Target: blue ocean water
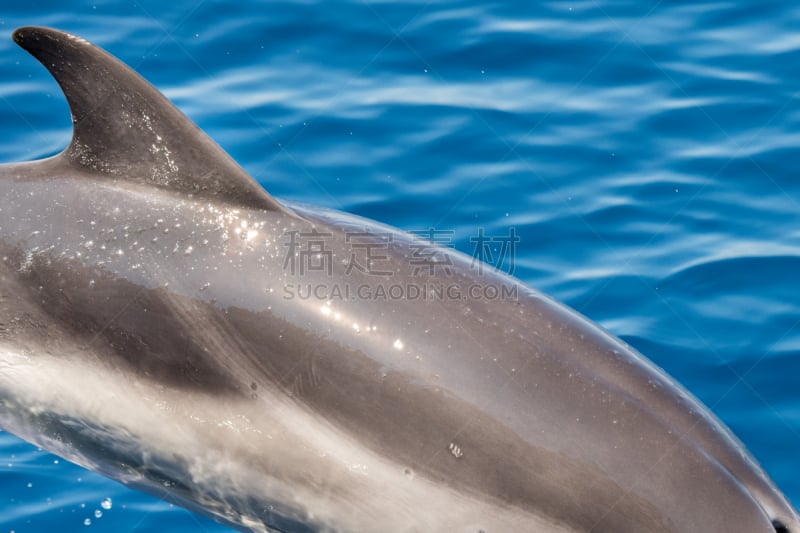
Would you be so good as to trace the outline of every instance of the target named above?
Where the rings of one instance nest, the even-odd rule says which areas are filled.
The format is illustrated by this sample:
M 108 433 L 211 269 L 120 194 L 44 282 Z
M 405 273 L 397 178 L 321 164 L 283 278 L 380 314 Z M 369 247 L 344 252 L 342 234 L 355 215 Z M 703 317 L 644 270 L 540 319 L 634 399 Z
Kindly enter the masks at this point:
M 30 2 L 2 6 L 0 22 L 0 162 L 36 159 L 57 153 L 69 142 L 71 125 L 65 100 L 45 69 L 12 42 L 9 35 L 18 25 L 49 25 L 81 35 L 117 55 L 157 86 L 277 197 L 351 211 L 410 231 L 433 227 L 450 233 L 454 247 L 472 254 L 471 240 L 481 228 L 489 235 L 506 235 L 512 227 L 521 240 L 503 268 L 597 321 L 665 368 L 726 422 L 798 507 L 800 496 L 800 186 L 795 167 L 800 157 L 798 83 L 800 5 L 767 0 L 685 2 L 602 0 L 523 2 L 316 0 L 234 3 L 205 0 L 174 0 L 170 2 Z M 0 432 L 0 531 L 228 531 L 221 525 L 104 479 Z

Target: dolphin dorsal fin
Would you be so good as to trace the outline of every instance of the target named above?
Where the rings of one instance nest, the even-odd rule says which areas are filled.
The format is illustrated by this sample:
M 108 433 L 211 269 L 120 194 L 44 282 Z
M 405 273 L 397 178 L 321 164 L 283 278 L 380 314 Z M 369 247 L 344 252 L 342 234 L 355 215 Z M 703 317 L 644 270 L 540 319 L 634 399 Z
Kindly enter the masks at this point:
M 287 211 L 274 199 L 223 150 L 155 88 L 125 64 L 98 47 L 78 37 L 54 29 L 39 27 L 23 27 L 14 32 L 14 40 L 43 64 L 61 86 L 70 106 L 74 128 L 72 141 L 60 157 L 88 172 L 111 176 L 117 179 L 132 181 L 261 209 Z

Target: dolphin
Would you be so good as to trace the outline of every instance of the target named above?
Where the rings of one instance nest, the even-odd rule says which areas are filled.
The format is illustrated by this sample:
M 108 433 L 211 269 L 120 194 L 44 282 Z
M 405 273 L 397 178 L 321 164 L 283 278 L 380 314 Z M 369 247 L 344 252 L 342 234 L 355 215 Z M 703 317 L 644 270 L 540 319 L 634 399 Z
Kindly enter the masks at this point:
M 505 274 L 424 238 L 338 211 L 277 201 L 159 92 L 122 62 L 81 38 L 53 29 L 26 26 L 13 33 L 14 40 L 43 64 L 61 86 L 71 108 L 74 132 L 68 148 L 47 160 L 0 165 L 0 427 L 62 457 L 135 488 L 149 491 L 242 531 L 685 532 L 800 532 L 798 513 L 730 431 L 682 387 L 636 351 L 584 317 Z

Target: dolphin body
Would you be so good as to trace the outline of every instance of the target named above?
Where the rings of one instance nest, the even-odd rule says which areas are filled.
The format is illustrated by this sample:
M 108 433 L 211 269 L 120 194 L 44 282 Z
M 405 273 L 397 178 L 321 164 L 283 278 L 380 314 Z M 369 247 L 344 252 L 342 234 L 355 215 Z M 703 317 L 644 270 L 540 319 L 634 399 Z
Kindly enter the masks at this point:
M 206 514 L 236 528 L 255 531 L 674 532 L 800 532 L 799 515 L 730 431 L 693 397 L 640 354 L 577 313 L 493 269 L 478 270 L 468 257 L 374 222 L 338 212 L 277 202 L 157 90 L 110 54 L 77 37 L 52 29 L 29 27 L 15 31 L 14 39 L 51 71 L 70 103 L 74 126 L 73 141 L 63 153 L 45 160 L 0 166 L 0 426 L 41 447 L 95 471 Z M 447 286 L 445 297 L 375 297 L 386 284 L 420 288 L 428 296 Z M 492 286 L 513 297 L 459 297 L 476 288 L 484 296 Z

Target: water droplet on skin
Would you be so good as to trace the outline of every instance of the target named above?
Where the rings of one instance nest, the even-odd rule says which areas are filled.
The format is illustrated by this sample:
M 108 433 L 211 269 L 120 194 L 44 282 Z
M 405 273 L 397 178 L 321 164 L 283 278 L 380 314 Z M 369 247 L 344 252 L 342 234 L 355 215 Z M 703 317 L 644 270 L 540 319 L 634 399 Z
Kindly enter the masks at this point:
M 450 452 L 455 458 L 459 459 L 463 457 L 463 451 L 459 445 L 454 442 L 451 442 L 448 447 L 448 448 Z

